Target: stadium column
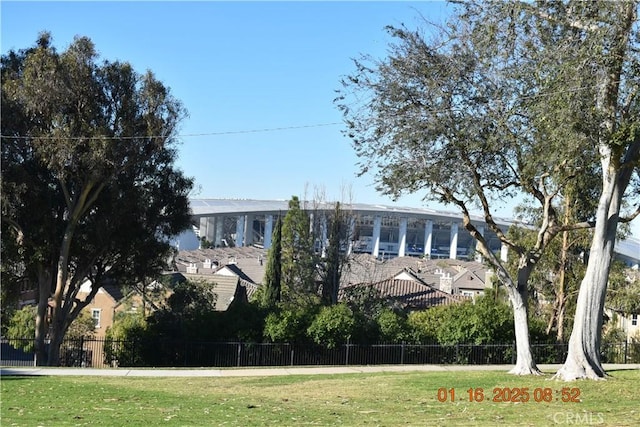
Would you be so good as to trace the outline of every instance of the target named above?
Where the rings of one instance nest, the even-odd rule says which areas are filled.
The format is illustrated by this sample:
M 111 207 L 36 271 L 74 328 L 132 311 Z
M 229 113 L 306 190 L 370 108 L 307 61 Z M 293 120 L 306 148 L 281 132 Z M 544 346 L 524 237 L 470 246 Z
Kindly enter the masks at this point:
M 450 253 L 449 258 L 454 260 L 457 259 L 457 254 L 458 232 L 458 224 L 454 222 L 453 221 L 451 225 L 450 244 Z
M 208 217 L 207 220 L 206 236 L 205 237 L 208 242 L 213 243 L 215 236 L 216 226 L 215 221 L 215 217 Z
M 213 243 L 214 243 L 214 247 L 222 247 L 223 244 L 222 241 L 224 237 L 224 228 L 225 220 L 224 216 L 220 215 L 215 217 L 215 235 Z
M 201 247 L 201 239 L 202 237 L 206 237 L 207 230 L 208 218 L 206 217 L 200 217 L 199 222 L 199 247 Z
M 264 242 L 264 249 L 269 249 L 271 245 L 271 242 L 273 230 L 273 215 L 265 215 L 265 219 Z
M 253 227 L 254 219 L 255 219 L 254 215 L 246 215 L 245 218 L 245 223 L 244 242 L 244 246 L 250 246 L 253 244 L 254 238 L 254 231 Z
M 398 250 L 398 257 L 404 257 L 405 255 L 407 228 L 408 219 L 406 217 L 400 219 L 399 229 Z
M 238 247 L 242 247 L 243 245 L 244 238 L 245 220 L 246 216 L 244 215 L 239 215 L 237 216 L 236 225 L 236 231 L 235 246 Z
M 372 240 L 373 246 L 371 254 L 375 257 L 378 257 L 380 248 L 380 241 L 381 229 L 382 219 L 380 215 L 374 216 L 374 221 L 372 235 Z
M 426 220 L 425 224 L 424 247 L 424 255 L 428 256 L 430 259 L 431 255 L 432 240 L 433 230 L 433 221 L 431 220 Z
M 482 256 L 479 250 L 480 241 L 476 241 L 475 248 L 475 261 L 478 262 L 482 262 Z M 478 226 L 477 229 L 481 236 L 484 236 L 484 226 Z

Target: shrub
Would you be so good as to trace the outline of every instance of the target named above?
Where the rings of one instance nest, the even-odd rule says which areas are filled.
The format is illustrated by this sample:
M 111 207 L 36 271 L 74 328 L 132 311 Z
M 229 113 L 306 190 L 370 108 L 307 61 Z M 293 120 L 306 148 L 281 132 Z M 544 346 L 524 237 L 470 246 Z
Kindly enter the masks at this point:
M 355 324 L 354 315 L 352 311 L 347 305 L 341 303 L 331 306 L 323 307 L 308 328 L 307 331 L 308 336 L 317 344 L 325 346 L 327 348 L 334 348 L 340 344 L 346 343 L 352 336 Z

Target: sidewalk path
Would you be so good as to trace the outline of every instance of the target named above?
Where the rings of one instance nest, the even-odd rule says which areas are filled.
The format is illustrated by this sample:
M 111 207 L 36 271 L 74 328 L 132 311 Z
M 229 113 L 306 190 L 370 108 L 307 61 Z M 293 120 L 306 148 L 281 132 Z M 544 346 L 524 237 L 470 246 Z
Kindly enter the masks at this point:
M 15 367 L 0 367 L 0 376 L 115 376 L 138 377 L 226 377 L 259 376 L 353 374 L 359 373 L 424 371 L 428 372 L 445 371 L 502 371 L 507 372 L 514 365 L 383 365 L 381 366 L 341 366 L 245 368 L 211 369 L 205 368 L 196 369 L 160 368 L 133 369 L 127 368 L 106 369 L 86 368 Z M 603 364 L 607 372 L 617 370 L 640 370 L 640 364 Z M 538 366 L 544 373 L 554 373 L 562 366 L 558 364 L 543 364 Z

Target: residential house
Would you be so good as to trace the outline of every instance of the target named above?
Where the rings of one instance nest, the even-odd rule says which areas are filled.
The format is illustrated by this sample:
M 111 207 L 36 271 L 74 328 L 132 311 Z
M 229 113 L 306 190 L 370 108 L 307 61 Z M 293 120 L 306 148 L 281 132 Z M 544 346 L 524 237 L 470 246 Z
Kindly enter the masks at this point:
M 378 295 L 392 306 L 403 310 L 412 311 L 417 311 L 443 305 L 447 305 L 459 303 L 467 299 L 464 297 L 444 292 L 426 283 L 418 277 L 412 271 L 404 269 L 388 279 L 372 283 L 351 284 L 343 287 L 339 290 L 338 297 L 339 301 L 343 301 L 348 298 L 351 290 L 359 288 L 365 288 L 374 289 Z
M 407 257 L 401 257 L 384 260 L 380 260 L 365 254 L 359 254 L 351 257 L 344 269 L 341 280 L 341 288 L 356 283 L 374 283 L 383 281 L 396 276 L 398 271 L 405 271 L 412 276 L 434 288 L 451 295 L 474 297 L 483 293 L 488 288 L 492 286 L 492 273 L 485 265 L 473 261 L 455 260 L 437 260 Z

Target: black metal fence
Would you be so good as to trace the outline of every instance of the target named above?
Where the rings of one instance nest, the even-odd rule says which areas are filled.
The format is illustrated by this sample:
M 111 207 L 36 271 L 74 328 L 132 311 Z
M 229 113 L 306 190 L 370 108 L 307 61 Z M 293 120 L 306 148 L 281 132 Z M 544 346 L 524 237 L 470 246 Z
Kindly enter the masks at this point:
M 433 344 L 345 344 L 329 349 L 321 346 L 284 343 L 201 342 L 157 340 L 153 341 L 115 341 L 100 339 L 64 340 L 60 353 L 60 365 L 66 366 L 103 368 L 104 367 L 247 367 L 270 366 L 421 364 L 515 364 L 515 343 L 483 345 L 461 344 L 448 346 Z M 4 340 L 0 341 L 0 364 L 7 366 L 29 366 L 34 365 L 33 340 Z M 640 343 L 619 342 L 603 346 L 601 360 L 605 363 L 640 363 Z M 533 344 L 532 349 L 537 363 L 563 363 L 567 353 L 567 344 Z

